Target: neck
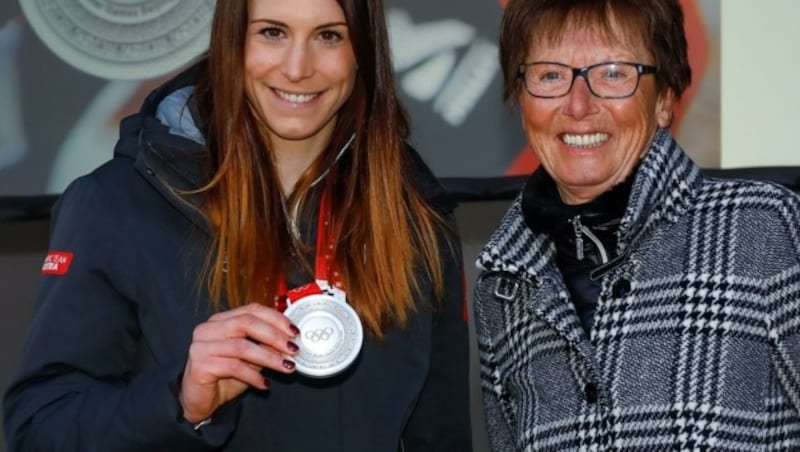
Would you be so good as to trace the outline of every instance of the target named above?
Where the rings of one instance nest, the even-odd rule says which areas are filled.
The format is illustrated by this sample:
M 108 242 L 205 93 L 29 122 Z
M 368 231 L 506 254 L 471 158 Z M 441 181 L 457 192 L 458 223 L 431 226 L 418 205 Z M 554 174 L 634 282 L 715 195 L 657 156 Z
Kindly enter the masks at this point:
M 271 142 L 274 149 L 274 159 L 283 194 L 288 197 L 293 192 L 298 181 L 329 143 L 332 132 L 332 127 L 328 130 L 324 129 L 312 137 L 300 140 L 288 140 L 273 136 Z
M 322 151 L 321 147 L 312 148 L 304 147 L 283 147 L 275 150 L 275 162 L 282 191 L 284 195 L 288 197 L 294 190 L 296 184 L 303 174 L 311 165 L 314 160 Z

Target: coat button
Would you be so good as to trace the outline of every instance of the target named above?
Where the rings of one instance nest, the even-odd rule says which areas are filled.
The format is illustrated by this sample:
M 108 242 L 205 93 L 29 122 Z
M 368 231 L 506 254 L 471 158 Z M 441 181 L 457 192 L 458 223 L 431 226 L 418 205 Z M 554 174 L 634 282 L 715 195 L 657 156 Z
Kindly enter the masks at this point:
M 611 293 L 614 298 L 622 298 L 628 295 L 631 289 L 630 282 L 626 279 L 620 279 L 615 281 L 612 287 Z
M 593 404 L 597 402 L 597 386 L 593 383 L 587 383 L 584 388 L 584 393 L 585 399 L 588 403 Z

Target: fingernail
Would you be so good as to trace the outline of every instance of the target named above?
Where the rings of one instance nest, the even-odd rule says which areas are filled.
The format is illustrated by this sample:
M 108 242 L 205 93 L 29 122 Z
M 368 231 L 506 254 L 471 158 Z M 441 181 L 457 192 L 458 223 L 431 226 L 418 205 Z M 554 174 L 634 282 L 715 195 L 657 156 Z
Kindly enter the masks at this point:
M 299 349 L 298 345 L 291 341 L 288 341 L 287 344 L 287 346 L 291 352 L 297 352 Z
M 293 361 L 286 359 L 284 359 L 282 363 L 283 367 L 289 370 L 293 370 L 295 368 L 295 364 Z
M 269 389 L 270 385 L 270 383 L 269 381 L 265 376 L 264 380 L 264 384 L 265 388 L 263 389 Z
M 296 326 L 293 324 L 291 324 L 289 328 L 290 328 L 291 332 L 296 336 L 300 334 L 300 329 Z

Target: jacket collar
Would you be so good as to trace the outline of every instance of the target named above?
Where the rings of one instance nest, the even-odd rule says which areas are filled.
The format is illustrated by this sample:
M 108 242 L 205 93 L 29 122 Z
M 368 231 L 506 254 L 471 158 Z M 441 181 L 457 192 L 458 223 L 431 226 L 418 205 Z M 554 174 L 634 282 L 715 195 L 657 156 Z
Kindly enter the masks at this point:
M 688 207 L 701 179 L 698 168 L 678 145 L 668 130 L 658 129 L 648 151 L 636 173 L 627 206 L 620 222 L 618 252 L 622 251 L 633 243 L 640 234 L 663 220 L 674 222 Z M 533 232 L 526 226 L 522 211 L 522 193 L 516 197 L 500 225 L 478 256 L 476 264 L 479 269 L 490 271 L 500 271 L 518 274 L 526 274 L 532 279 L 548 266 L 552 266 L 555 248 L 552 242 L 546 234 Z

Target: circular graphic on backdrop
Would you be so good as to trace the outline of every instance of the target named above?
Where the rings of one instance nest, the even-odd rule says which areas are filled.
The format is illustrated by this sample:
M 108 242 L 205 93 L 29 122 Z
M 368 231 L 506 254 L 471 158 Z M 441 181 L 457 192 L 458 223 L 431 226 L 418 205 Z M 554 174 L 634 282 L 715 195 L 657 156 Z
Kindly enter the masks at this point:
M 176 70 L 207 49 L 210 26 L 215 0 L 20 0 L 21 7 L 33 30 L 52 51 L 69 64 L 89 74 L 108 79 L 144 79 L 156 77 Z

